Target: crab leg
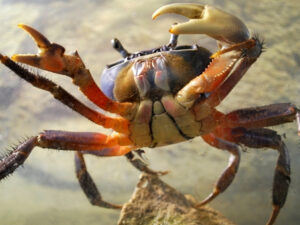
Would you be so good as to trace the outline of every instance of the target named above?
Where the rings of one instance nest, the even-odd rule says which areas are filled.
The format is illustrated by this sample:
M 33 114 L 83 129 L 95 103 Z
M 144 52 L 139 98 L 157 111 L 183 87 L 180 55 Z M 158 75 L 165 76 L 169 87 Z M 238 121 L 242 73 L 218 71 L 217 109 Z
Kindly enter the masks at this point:
M 34 147 L 48 148 L 53 149 L 65 150 L 86 151 L 98 151 L 100 156 L 119 156 L 124 155 L 129 152 L 135 149 L 131 142 L 126 135 L 123 135 L 115 133 L 109 136 L 100 133 L 84 132 L 77 132 L 55 131 L 44 131 L 38 135 L 28 139 L 23 143 L 18 146 L 9 154 L 0 160 L 0 180 L 2 179 L 11 173 L 13 173 L 15 169 L 22 165 L 29 155 Z
M 253 148 L 271 148 L 278 151 L 279 154 L 275 170 L 273 185 L 272 195 L 273 203 L 273 209 L 270 217 L 266 225 L 273 225 L 278 215 L 280 210 L 283 206 L 285 202 L 288 192 L 290 181 L 290 160 L 288 150 L 286 146 L 279 135 L 275 131 L 268 129 L 263 128 L 253 129 L 248 129 L 243 127 L 231 128 L 227 128 L 219 127 L 212 133 L 208 135 L 203 136 L 205 141 L 215 147 L 219 148 L 222 146 L 216 137 L 222 138 L 233 145 L 238 144 L 242 144 L 245 146 Z M 225 190 L 229 185 L 232 181 L 236 172 L 237 167 L 231 170 L 227 169 L 233 164 L 229 164 L 229 165 L 225 171 L 219 179 L 212 194 L 199 205 L 198 206 L 205 204 L 217 196 L 220 192 Z
M 100 193 L 92 178 L 87 170 L 84 158 L 82 153 L 80 152 L 76 152 L 75 155 L 75 167 L 76 175 L 80 185 L 86 196 L 92 205 L 93 205 L 106 208 L 111 208 L 118 209 L 123 208 L 121 207 L 123 206 L 110 203 L 103 201 Z
M 225 191 L 227 188 L 232 182 L 238 170 L 239 165 L 240 161 L 240 155 L 239 146 L 236 144 L 222 139 L 216 136 L 212 133 L 210 133 L 210 134 L 202 136 L 203 140 L 212 146 L 216 147 L 218 149 L 224 150 L 228 151 L 231 155 L 229 159 L 229 162 L 227 167 L 219 178 L 215 186 L 213 191 L 208 197 L 194 207 L 200 207 L 208 203 L 216 197 L 221 193 Z
M 56 73 L 67 75 L 73 79 L 73 83 L 76 84 L 89 100 L 106 111 L 118 114 L 122 116 L 128 117 L 132 116 L 130 114 L 133 110 L 135 104 L 129 103 L 121 103 L 115 102 L 106 97 L 97 85 L 93 79 L 89 71 L 85 66 L 77 52 L 71 55 L 65 54 L 65 48 L 55 43 L 51 43 L 48 39 L 36 30 L 28 26 L 23 24 L 19 24 L 18 26 L 27 32 L 33 39 L 37 45 L 39 49 L 39 53 L 34 55 L 26 54 L 19 54 L 12 56 L 12 59 L 17 62 L 24 63 L 41 69 L 50 71 Z
M 17 64 L 13 61 L 7 57 L 0 54 L 0 59 L 2 63 L 16 73 L 20 77 L 30 83 L 34 86 L 41 89 L 45 90 L 49 92 L 58 100 L 73 110 L 77 112 L 95 123 L 100 125 L 104 127 L 113 129 L 118 132 L 124 133 L 128 133 L 128 126 L 129 122 L 125 119 L 121 118 L 114 118 L 106 116 L 102 114 L 87 107 L 66 91 L 64 89 L 53 82 L 41 76 L 32 73 Z
M 49 148 L 63 150 L 73 150 L 77 151 L 75 160 L 76 162 L 76 173 L 80 184 L 86 195 L 92 204 L 102 207 L 119 209 L 123 206 L 113 204 L 103 201 L 99 192 L 91 177 L 87 171 L 81 151 L 100 151 L 102 156 L 112 156 L 123 155 L 134 149 L 133 146 L 127 145 L 125 144 L 131 144 L 127 137 L 117 134 L 108 136 L 98 133 L 93 133 L 54 131 L 44 131 L 44 132 L 34 137 L 28 139 L 23 143 L 18 146 L 6 156 L 0 160 L 0 180 L 12 173 L 21 165 L 22 165 L 32 151 L 34 147 Z
M 148 165 L 142 159 L 142 158 L 141 154 L 145 152 L 144 151 L 140 149 L 139 149 L 128 152 L 126 155 L 125 153 L 125 155 L 128 160 L 134 167 L 140 171 L 148 174 L 155 175 L 159 176 L 164 175 L 168 173 L 168 171 L 154 171 L 148 167 Z M 101 157 L 103 156 L 101 152 L 102 151 L 85 151 L 81 153 L 84 154 L 88 154 Z M 138 158 L 134 153 L 132 152 L 136 152 L 138 154 Z
M 290 160 L 288 150 L 284 142 L 282 141 L 280 136 L 274 131 L 267 129 L 260 128 L 262 129 L 255 129 L 251 130 L 243 129 L 243 131 L 239 130 L 235 135 L 235 142 L 243 144 L 246 146 L 257 148 L 263 148 L 268 147 L 278 151 L 279 154 L 275 170 L 272 193 L 273 207 L 271 215 L 266 225 L 273 225 L 278 215 L 280 210 L 284 205 L 288 192 L 290 181 Z M 234 129 L 232 133 L 235 133 Z
M 221 126 L 226 127 L 239 127 L 256 128 L 260 128 L 269 126 L 273 126 L 289 122 L 293 122 L 296 118 L 296 115 L 299 115 L 300 111 L 293 105 L 289 103 L 281 103 L 279 104 L 274 104 L 265 106 L 249 108 L 242 109 L 231 112 L 225 115 L 220 121 Z
M 129 152 L 125 155 L 130 163 L 137 169 L 142 172 L 153 175 L 160 176 L 168 174 L 168 171 L 155 171 L 149 168 L 145 162 L 141 159 L 136 157 L 133 153 L 133 152 L 140 151 L 144 151 L 142 150 L 137 150 Z
M 300 110 L 292 104 L 288 103 L 277 103 L 279 104 L 265 105 L 267 106 L 254 107 L 236 110 L 224 115 L 223 113 L 217 111 L 214 114 L 214 121 L 218 121 L 218 124 L 214 130 L 214 134 L 223 138 L 229 141 L 234 142 L 235 140 L 231 133 L 232 129 L 236 129 L 237 132 L 239 128 L 249 128 L 254 129 L 267 127 L 274 126 L 285 123 L 296 121 L 299 129 L 300 124 L 297 120 L 300 114 Z
M 234 111 L 225 115 L 221 113 L 216 113 L 216 118 L 215 119 L 219 121 L 219 124 L 211 134 L 203 136 L 204 140 L 215 147 L 219 147 L 218 140 L 213 139 L 212 137 L 217 137 L 235 144 L 242 144 L 245 146 L 255 148 L 271 148 L 277 150 L 279 154 L 273 182 L 273 210 L 267 225 L 272 225 L 274 222 L 285 202 L 290 181 L 290 163 L 288 151 L 280 136 L 274 131 L 262 127 L 272 126 L 296 120 L 296 117 L 299 117 L 299 110 L 294 105 L 287 103 L 282 103 L 280 104 L 276 104 L 252 108 L 243 109 Z M 214 191 L 203 203 L 206 203 L 218 194 L 217 190 L 219 189 L 217 185 Z M 225 176 L 220 178 L 217 184 L 224 179 L 231 181 L 234 175 L 232 172 L 229 178 Z

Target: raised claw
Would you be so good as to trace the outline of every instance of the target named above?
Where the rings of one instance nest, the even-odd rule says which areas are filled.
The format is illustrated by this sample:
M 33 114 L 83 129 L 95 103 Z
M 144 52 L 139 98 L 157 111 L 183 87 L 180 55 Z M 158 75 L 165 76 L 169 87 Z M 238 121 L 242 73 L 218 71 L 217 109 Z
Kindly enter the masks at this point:
M 175 24 L 170 28 L 170 32 L 174 34 L 205 34 L 221 42 L 222 46 L 224 44 L 230 45 L 246 41 L 249 39 L 249 32 L 245 24 L 238 18 L 228 13 L 216 8 L 211 6 L 191 3 L 176 3 L 163 6 L 155 11 L 152 16 L 153 20 L 154 19 L 163 14 L 174 13 L 182 15 L 191 19 L 188 22 Z
M 33 39 L 37 45 L 40 49 L 46 49 L 50 47 L 51 45 L 50 41 L 43 35 L 33 28 L 24 24 L 18 24 L 18 28 L 19 27 L 29 33 L 29 34 Z
M 17 25 L 27 32 L 32 38 L 35 42 L 39 49 L 38 54 L 16 54 L 12 56 L 12 60 L 17 62 L 24 63 L 36 67 L 53 72 L 60 72 L 64 70 L 64 63 L 62 57 L 65 51 L 64 47 L 54 43 L 52 43 L 44 36 L 36 30 L 29 26 L 22 24 Z

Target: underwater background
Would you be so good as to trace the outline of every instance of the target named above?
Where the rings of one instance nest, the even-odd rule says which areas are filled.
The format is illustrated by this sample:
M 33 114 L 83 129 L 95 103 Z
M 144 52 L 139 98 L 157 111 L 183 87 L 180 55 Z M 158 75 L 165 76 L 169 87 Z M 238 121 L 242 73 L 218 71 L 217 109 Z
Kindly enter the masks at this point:
M 63 45 L 68 53 L 76 49 L 98 83 L 101 72 L 105 66 L 119 59 L 120 55 L 111 47 L 110 40 L 115 37 L 119 38 L 125 47 L 132 52 L 155 47 L 165 44 L 169 41 L 168 29 L 173 22 L 185 21 L 183 17 L 168 15 L 152 21 L 151 14 L 162 5 L 180 1 L 152 0 L 145 1 L 121 0 L 71 0 L 60 1 L 32 0 L 0 0 L 0 52 L 10 56 L 16 53 L 33 53 L 37 51 L 35 44 L 27 34 L 16 26 L 19 22 L 30 25 L 44 34 L 51 41 Z M 252 32 L 260 35 L 266 41 L 266 50 L 242 80 L 219 107 L 225 113 L 239 108 L 284 102 L 291 102 L 300 107 L 300 19 L 299 15 L 300 4 L 299 0 L 261 0 L 243 1 L 237 0 L 225 1 L 217 0 L 185 1 L 180 2 L 194 2 L 213 5 L 240 17 Z M 72 224 L 83 225 L 116 224 L 120 212 L 91 206 L 78 185 L 74 171 L 74 153 L 36 148 L 24 165 L 11 176 L 0 183 L 0 224 L 19 225 L 67 225 Z M 79 131 L 111 132 L 92 123 L 58 102 L 48 93 L 37 89 L 20 79 L 0 64 L 0 152 L 16 144 L 25 137 L 34 135 L 45 129 Z M 271 192 L 274 170 L 277 158 L 277 152 L 267 149 L 250 149 L 242 154 L 242 159 L 238 174 L 230 187 L 210 204 L 235 223 L 244 225 L 265 224 L 271 212 Z M 156 170 L 170 170 L 169 174 L 161 178 L 183 193 L 190 194 L 201 200 L 211 192 L 213 185 L 227 164 L 229 154 L 213 148 L 204 143 L 200 137 L 188 142 L 156 149 L 146 149 L 146 157 L 150 167 Z M 140 174 L 124 157 L 106 158 L 98 158 L 86 156 L 87 166 L 105 200 L 117 203 L 125 202 L 129 199 Z M 273 127 L 279 134 L 283 135 L 291 154 L 292 181 L 286 203 L 280 214 L 276 224 L 300 224 L 300 139 L 297 135 L 296 122 Z M 87 101 L 67 77 L 30 69 L 60 84 L 79 99 L 91 107 L 96 107 Z M 212 50 L 216 49 L 214 41 L 202 35 L 181 35 L 178 44 L 190 44 L 197 43 Z

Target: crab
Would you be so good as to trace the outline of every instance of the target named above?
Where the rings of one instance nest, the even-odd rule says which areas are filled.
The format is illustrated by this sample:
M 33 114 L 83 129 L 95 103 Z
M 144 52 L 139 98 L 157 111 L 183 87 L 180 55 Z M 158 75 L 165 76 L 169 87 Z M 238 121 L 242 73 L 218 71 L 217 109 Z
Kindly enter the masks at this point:
M 1 63 L 34 86 L 49 92 L 59 101 L 91 121 L 105 128 L 115 130 L 109 135 L 93 132 L 74 132 L 46 130 L 26 140 L 1 159 L 0 164 L 0 180 L 12 173 L 23 164 L 35 147 L 75 151 L 75 160 L 76 174 L 81 187 L 91 204 L 102 207 L 120 209 L 122 205 L 113 204 L 103 200 L 85 165 L 84 155 L 89 154 L 101 157 L 108 156 L 126 156 L 135 167 L 144 172 L 162 176 L 167 172 L 153 171 L 139 158 L 135 158 L 134 151 L 141 155 L 144 147 L 154 148 L 179 143 L 201 136 L 204 141 L 217 149 L 229 152 L 230 156 L 228 165 L 216 183 L 210 195 L 194 207 L 200 207 L 208 203 L 228 188 L 239 168 L 241 147 L 262 148 L 270 148 L 277 151 L 278 155 L 273 184 L 273 209 L 266 225 L 273 225 L 285 202 L 290 182 L 290 162 L 288 150 L 280 135 L 266 127 L 273 126 L 297 120 L 299 136 L 300 134 L 300 110 L 291 103 L 282 103 L 236 110 L 226 114 L 215 109 L 235 86 L 263 51 L 263 42 L 256 36 L 251 35 L 246 26 L 240 19 L 224 11 L 208 5 L 176 3 L 164 6 L 154 12 L 153 19 L 161 15 L 171 13 L 180 14 L 191 19 L 187 22 L 173 24 L 170 29 L 171 38 L 169 43 L 160 47 L 135 53 L 129 53 L 116 38 L 112 40 L 113 46 L 124 58 L 107 66 L 101 76 L 100 88 L 95 82 L 90 72 L 85 66 L 77 51 L 72 54 L 66 54 L 63 46 L 49 41 L 46 37 L 30 26 L 19 23 L 19 27 L 28 32 L 39 48 L 38 54 L 17 54 L 10 58 L 0 54 Z M 22 67 L 19 63 L 28 65 L 72 78 L 73 82 L 89 100 L 103 110 L 116 115 L 114 117 L 108 116 L 86 106 L 57 84 Z M 199 45 L 177 46 L 179 34 L 205 34 L 216 40 L 219 48 L 214 54 Z

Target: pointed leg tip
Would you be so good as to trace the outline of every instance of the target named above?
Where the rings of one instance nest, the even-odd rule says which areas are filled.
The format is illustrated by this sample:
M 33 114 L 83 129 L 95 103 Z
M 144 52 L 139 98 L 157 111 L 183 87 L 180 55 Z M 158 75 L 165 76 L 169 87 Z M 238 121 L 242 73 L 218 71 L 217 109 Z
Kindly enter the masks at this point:
M 15 61 L 16 62 L 27 63 L 27 57 L 29 58 L 32 58 L 32 56 L 30 56 L 28 57 L 28 55 L 23 55 L 15 54 L 11 56 L 11 60 Z
M 22 28 L 26 26 L 26 25 L 22 23 L 20 23 L 16 25 L 20 28 Z
M 42 34 L 40 32 L 33 28 L 27 25 L 20 23 L 17 26 L 27 32 L 32 38 L 35 42 L 37 44 L 38 48 L 49 48 L 51 45 L 50 41 Z
M 114 209 L 121 210 L 123 207 L 123 205 L 113 205 L 112 208 Z
M 28 55 L 17 54 L 13 54 L 15 55 L 11 56 L 11 60 L 15 62 L 26 64 L 31 66 L 40 68 L 40 58 L 35 55 L 31 55 L 27 54 Z
M 160 14 L 154 13 L 152 15 L 152 20 L 155 20 L 159 15 Z
M 266 225 L 272 225 L 274 224 L 277 217 L 280 211 L 280 206 L 276 205 L 273 205 L 273 208 L 272 213 Z
M 15 54 L 11 56 L 11 58 L 13 61 L 17 61 L 18 56 L 19 55 Z
M 18 27 L 30 33 L 30 30 L 35 30 L 33 28 L 25 24 L 21 23 L 20 23 L 16 25 L 18 26 Z
M 199 203 L 195 205 L 194 204 L 194 208 L 200 208 L 208 204 L 214 197 L 210 197 L 212 196 L 209 197 L 205 199 Z
M 217 190 L 216 187 L 213 192 L 203 200 L 199 203 L 194 206 L 194 208 L 199 208 L 209 203 L 210 202 L 218 196 L 220 192 L 218 188 Z
M 152 14 L 152 20 L 154 20 L 158 17 L 163 14 L 164 13 L 162 13 L 164 8 L 166 7 L 164 6 L 163 6 L 159 8 Z

